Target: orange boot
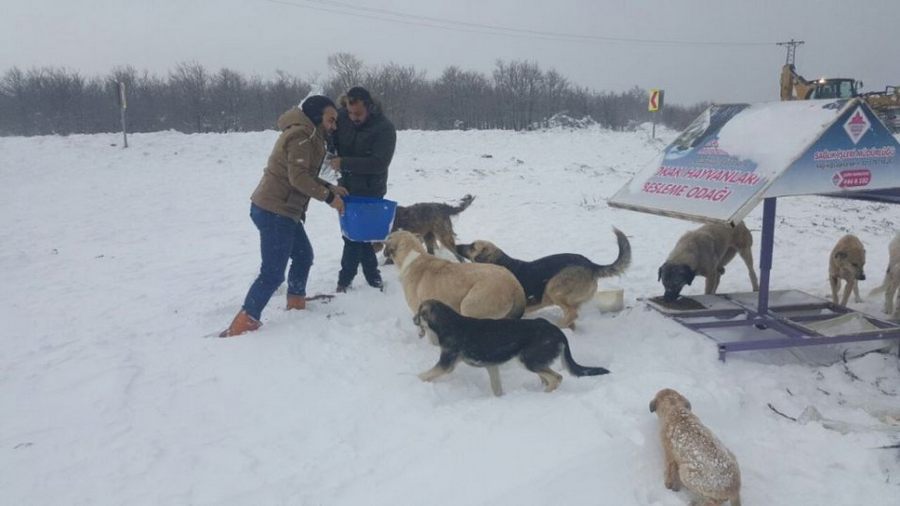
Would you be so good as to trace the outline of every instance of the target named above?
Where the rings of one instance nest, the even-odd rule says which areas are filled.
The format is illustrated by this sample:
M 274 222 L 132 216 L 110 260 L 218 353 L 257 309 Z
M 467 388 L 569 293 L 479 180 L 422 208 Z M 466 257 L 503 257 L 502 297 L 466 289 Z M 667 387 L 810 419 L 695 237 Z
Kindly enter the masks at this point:
M 295 309 L 298 310 L 302 310 L 306 308 L 306 297 L 302 295 L 297 295 L 287 294 L 287 302 L 286 309 L 289 310 Z
M 219 337 L 231 337 L 240 335 L 250 331 L 254 331 L 258 329 L 262 326 L 261 322 L 255 319 L 243 310 L 241 310 L 235 317 L 228 329 L 222 331 L 219 335 Z

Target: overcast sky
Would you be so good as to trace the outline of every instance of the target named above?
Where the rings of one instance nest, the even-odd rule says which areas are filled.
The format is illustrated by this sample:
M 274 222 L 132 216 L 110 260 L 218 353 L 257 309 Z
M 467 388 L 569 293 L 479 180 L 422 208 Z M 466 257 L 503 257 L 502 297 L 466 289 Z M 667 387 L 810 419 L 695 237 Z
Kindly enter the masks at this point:
M 270 78 L 277 68 L 302 77 L 326 76 L 328 53 L 352 52 L 369 64 L 393 62 L 425 69 L 433 79 L 449 64 L 490 74 L 496 60 L 529 59 L 546 69 L 554 68 L 574 83 L 599 90 L 621 91 L 634 86 L 665 89 L 670 103 L 767 101 L 778 99 L 778 76 L 786 51 L 773 43 L 793 38 L 807 41 L 797 52 L 798 71 L 808 78 L 823 76 L 860 78 L 869 92 L 900 81 L 900 0 L 817 1 L 641 0 L 277 0 L 1 0 L 4 14 L 0 18 L 0 73 L 12 67 L 62 66 L 90 76 L 104 74 L 124 63 L 162 75 L 182 61 L 197 61 L 213 71 L 225 67 Z M 515 28 L 514 35 L 500 35 L 497 28 Z M 571 34 L 583 40 L 573 40 L 550 34 Z M 667 41 L 656 43 L 608 40 Z M 460 22 L 450 26 L 436 20 Z

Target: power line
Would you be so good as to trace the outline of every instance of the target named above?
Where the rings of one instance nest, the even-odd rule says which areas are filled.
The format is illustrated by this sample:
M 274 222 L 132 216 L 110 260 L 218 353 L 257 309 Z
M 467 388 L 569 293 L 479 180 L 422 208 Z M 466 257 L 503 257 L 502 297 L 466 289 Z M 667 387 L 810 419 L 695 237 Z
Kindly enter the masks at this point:
M 431 23 L 406 20 L 360 13 L 353 11 L 343 10 L 343 8 L 331 8 L 322 6 L 306 5 L 299 4 L 282 0 L 265 0 L 269 2 L 292 7 L 334 13 L 347 16 L 378 20 L 415 26 L 435 28 L 451 31 L 495 35 L 503 35 L 517 37 L 521 37 L 521 35 L 470 29 L 459 28 Z M 542 38 L 548 40 L 559 40 L 546 37 L 532 37 L 535 38 Z
M 282 0 L 266 0 L 267 2 L 298 8 L 322 11 L 363 18 L 452 31 L 534 39 L 598 43 L 628 43 L 633 44 L 699 46 L 769 46 L 775 43 L 769 42 L 688 41 L 684 40 L 646 39 L 589 35 L 527 29 L 461 21 L 427 16 L 416 15 L 384 9 L 361 6 L 334 0 L 297 0 L 301 2 Z

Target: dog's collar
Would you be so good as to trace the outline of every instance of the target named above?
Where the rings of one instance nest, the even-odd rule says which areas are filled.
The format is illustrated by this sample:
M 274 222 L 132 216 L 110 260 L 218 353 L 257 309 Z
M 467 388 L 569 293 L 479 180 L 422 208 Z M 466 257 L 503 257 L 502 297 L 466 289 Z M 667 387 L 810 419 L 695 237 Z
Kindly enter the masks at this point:
M 420 256 L 420 253 L 416 251 L 411 251 L 406 257 L 402 263 L 399 270 L 399 275 L 403 277 L 413 261 Z

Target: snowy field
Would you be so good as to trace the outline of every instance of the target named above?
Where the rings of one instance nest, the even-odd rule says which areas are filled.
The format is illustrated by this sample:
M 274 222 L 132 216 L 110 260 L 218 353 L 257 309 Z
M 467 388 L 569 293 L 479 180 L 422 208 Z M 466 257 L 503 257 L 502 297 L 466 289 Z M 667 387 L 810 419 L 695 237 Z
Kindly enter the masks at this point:
M 359 275 L 352 292 L 303 312 L 285 312 L 283 287 L 266 310 L 261 331 L 229 340 L 209 337 L 230 323 L 259 267 L 258 235 L 249 218 L 249 200 L 277 133 L 185 135 L 169 132 L 130 136 L 130 149 L 120 149 L 118 135 L 0 139 L 0 199 L 2 203 L 0 377 L 0 503 L 6 505 L 549 505 L 685 505 L 690 494 L 665 489 L 657 420 L 647 407 L 657 389 L 675 387 L 691 400 L 695 412 L 737 456 L 743 473 L 743 505 L 900 505 L 900 450 L 878 448 L 900 442 L 900 376 L 896 354 L 852 352 L 846 363 L 776 365 L 734 353 L 723 365 L 712 342 L 644 308 L 637 298 L 662 294 L 656 271 L 679 236 L 696 224 L 610 208 L 604 202 L 665 145 L 644 132 L 589 130 L 533 132 L 400 132 L 388 196 L 403 203 L 456 200 L 470 192 L 478 198 L 454 223 L 461 242 L 488 238 L 515 257 L 528 259 L 559 252 L 583 253 L 599 263 L 610 263 L 617 253 L 611 226 L 620 227 L 631 239 L 634 264 L 624 276 L 600 284 L 625 287 L 627 310 L 612 316 L 586 304 L 574 333 L 567 331 L 576 361 L 610 368 L 608 376 L 565 379 L 556 393 L 543 394 L 538 378 L 514 362 L 501 368 L 506 396 L 492 398 L 486 372 L 463 365 L 431 385 L 415 376 L 435 363 L 439 351 L 417 336 L 393 266 L 383 267 L 386 294 L 370 289 Z M 867 279 L 860 287 L 864 296 L 881 282 L 900 207 L 811 197 L 780 199 L 772 286 L 827 295 L 827 254 L 841 234 L 855 232 L 868 248 Z M 314 201 L 306 224 L 316 252 L 309 293 L 331 292 L 335 286 L 342 243 L 334 210 Z M 723 279 L 720 292 L 748 290 L 746 272 L 737 260 Z M 809 405 L 841 425 L 793 422 L 776 414 L 768 405 L 796 418 Z M 758 262 L 761 207 L 748 216 Z M 867 297 L 853 307 L 880 316 L 881 297 Z M 538 314 L 555 320 L 562 313 L 550 308 Z M 685 293 L 700 293 L 703 280 Z

